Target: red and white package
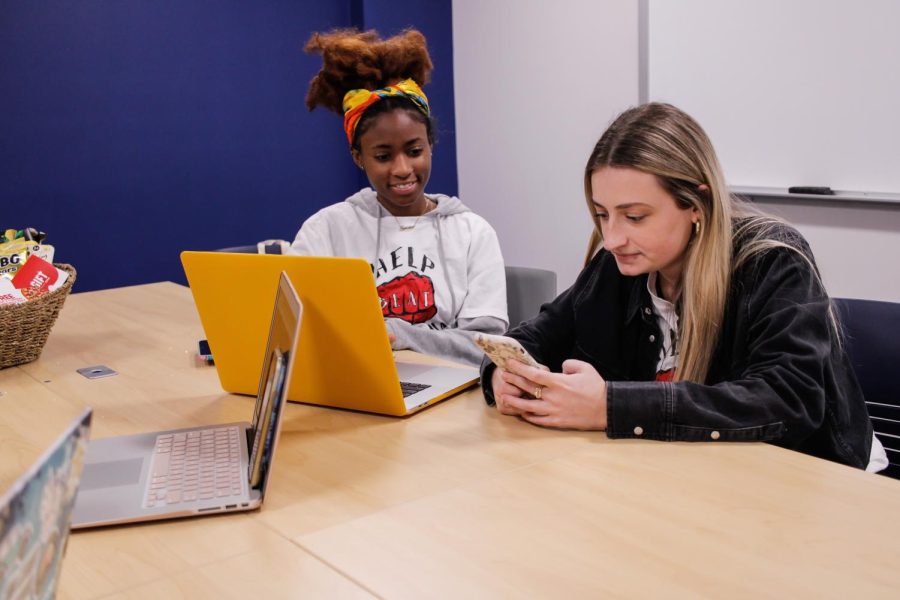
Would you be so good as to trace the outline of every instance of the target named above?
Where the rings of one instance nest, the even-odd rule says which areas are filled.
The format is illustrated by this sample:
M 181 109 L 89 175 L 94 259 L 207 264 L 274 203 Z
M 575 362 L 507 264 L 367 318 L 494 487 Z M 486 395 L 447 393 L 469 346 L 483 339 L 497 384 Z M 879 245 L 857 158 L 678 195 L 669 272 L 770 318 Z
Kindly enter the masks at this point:
M 31 255 L 22 266 L 11 280 L 14 287 L 20 290 L 28 298 L 34 298 L 57 289 L 68 279 L 68 273 L 60 270 L 50 263 L 35 255 Z
M 6 278 L 0 278 L 0 306 L 15 304 L 19 304 L 27 301 L 28 299 L 22 292 L 21 290 L 15 288 L 10 279 Z

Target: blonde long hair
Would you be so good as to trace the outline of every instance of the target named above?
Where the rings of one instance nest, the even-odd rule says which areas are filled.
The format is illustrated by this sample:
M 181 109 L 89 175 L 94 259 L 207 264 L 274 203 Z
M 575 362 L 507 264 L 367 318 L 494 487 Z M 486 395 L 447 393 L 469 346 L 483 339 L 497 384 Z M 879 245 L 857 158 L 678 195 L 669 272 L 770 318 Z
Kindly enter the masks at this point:
M 728 299 L 733 270 L 753 255 L 774 247 L 787 247 L 798 251 L 812 265 L 811 259 L 791 243 L 774 235 L 784 221 L 759 212 L 729 193 L 721 167 L 709 138 L 697 122 L 684 112 L 669 104 L 650 103 L 624 111 L 610 126 L 596 144 L 587 162 L 584 174 L 584 192 L 589 211 L 594 215 L 591 181 L 594 172 L 604 167 L 629 167 L 654 175 L 682 209 L 695 208 L 699 213 L 699 232 L 693 235 L 686 251 L 679 307 L 679 360 L 674 380 L 705 381 L 718 341 Z M 598 218 L 594 217 L 595 227 L 589 244 L 586 262 L 599 250 L 603 238 Z M 733 240 L 737 234 L 743 240 L 737 256 L 733 256 Z M 740 218 L 740 231 L 735 231 L 732 224 Z

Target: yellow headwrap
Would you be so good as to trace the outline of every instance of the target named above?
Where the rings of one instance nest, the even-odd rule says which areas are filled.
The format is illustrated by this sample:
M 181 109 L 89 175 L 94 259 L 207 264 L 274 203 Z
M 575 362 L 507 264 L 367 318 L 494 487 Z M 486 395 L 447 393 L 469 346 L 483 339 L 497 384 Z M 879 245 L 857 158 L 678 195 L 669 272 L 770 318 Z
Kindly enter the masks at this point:
M 427 116 L 431 116 L 427 97 L 416 82 L 411 79 L 407 79 L 396 84 L 372 91 L 364 89 L 356 89 L 348 91 L 343 98 L 344 124 L 344 129 L 348 139 L 348 143 L 352 144 L 355 131 L 361 117 L 367 108 L 382 98 L 393 96 L 403 96 L 409 98 L 420 111 Z

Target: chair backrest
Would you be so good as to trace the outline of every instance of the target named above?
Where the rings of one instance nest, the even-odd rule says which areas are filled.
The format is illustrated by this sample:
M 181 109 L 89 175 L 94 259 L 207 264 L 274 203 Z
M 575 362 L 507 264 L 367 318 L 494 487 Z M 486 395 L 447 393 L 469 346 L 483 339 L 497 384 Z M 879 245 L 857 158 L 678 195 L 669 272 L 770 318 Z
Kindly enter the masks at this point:
M 218 249 L 217 252 L 242 253 L 258 253 L 257 245 L 247 245 L 245 246 L 236 246 Z
M 845 335 L 846 349 L 866 400 L 868 410 L 877 436 L 885 447 L 890 466 L 882 473 L 900 479 L 900 381 L 894 372 L 900 363 L 900 303 L 853 299 L 834 299 Z
M 548 270 L 526 267 L 506 266 L 506 277 L 507 302 L 510 328 L 537 315 L 540 309 L 541 305 L 555 298 L 557 294 L 557 276 L 555 272 Z
M 285 254 L 287 249 L 291 244 L 283 240 L 276 240 L 272 239 L 259 242 L 258 244 L 237 246 L 222 248 L 215 251 L 219 252 L 240 253 L 280 254 Z

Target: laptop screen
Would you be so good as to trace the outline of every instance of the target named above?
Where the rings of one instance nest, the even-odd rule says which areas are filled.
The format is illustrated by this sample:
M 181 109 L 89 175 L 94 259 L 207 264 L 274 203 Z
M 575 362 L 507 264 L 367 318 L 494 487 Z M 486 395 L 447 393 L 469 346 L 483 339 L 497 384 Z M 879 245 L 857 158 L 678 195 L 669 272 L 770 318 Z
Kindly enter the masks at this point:
M 263 465 L 267 463 L 279 410 L 278 401 L 284 394 L 284 383 L 286 371 L 286 357 L 277 347 L 267 361 L 268 370 L 264 390 L 257 400 L 257 404 L 260 408 L 259 413 L 252 426 L 253 439 L 250 447 L 250 459 L 248 467 L 248 475 L 251 488 L 259 488 L 263 474 Z
M 248 431 L 248 446 L 250 453 L 248 471 L 248 478 L 251 488 L 264 489 L 269 469 L 270 460 L 276 440 L 287 392 L 287 384 L 292 353 L 299 331 L 301 307 L 288 278 L 283 273 L 280 278 L 267 345 L 251 427 Z
M 87 409 L 70 426 L 49 451 L 0 498 L 0 598 L 54 598 L 61 564 L 69 532 L 70 517 L 83 466 L 91 422 L 91 410 Z

